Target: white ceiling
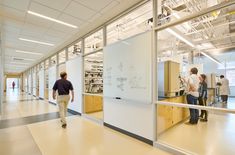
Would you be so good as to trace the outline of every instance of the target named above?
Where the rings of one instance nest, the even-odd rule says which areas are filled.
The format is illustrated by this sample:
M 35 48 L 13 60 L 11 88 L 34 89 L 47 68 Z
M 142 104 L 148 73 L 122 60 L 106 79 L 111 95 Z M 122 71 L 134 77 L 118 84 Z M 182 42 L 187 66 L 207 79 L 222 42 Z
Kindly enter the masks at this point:
M 141 0 L 132 0 L 128 1 L 122 0 L 0 0 L 0 15 L 2 19 L 1 27 L 2 35 L 5 44 L 2 46 L 5 50 L 5 71 L 12 73 L 19 73 L 23 71 L 31 66 L 41 59 L 46 56 L 53 50 L 63 45 L 72 36 L 79 33 L 89 25 L 93 25 L 93 21 L 97 20 L 106 14 L 112 9 L 121 6 L 125 6 L 125 2 L 130 6 Z M 78 29 L 75 29 L 56 23 L 31 15 L 27 13 L 28 10 L 36 12 L 71 24 L 78 26 Z M 51 43 L 56 45 L 53 47 L 18 40 L 19 37 Z M 42 56 L 18 53 L 15 52 L 16 49 L 26 51 L 42 53 Z M 34 61 L 27 60 L 19 61 L 14 61 L 12 57 L 27 58 L 34 59 Z M 124 11 L 119 8 L 119 12 Z

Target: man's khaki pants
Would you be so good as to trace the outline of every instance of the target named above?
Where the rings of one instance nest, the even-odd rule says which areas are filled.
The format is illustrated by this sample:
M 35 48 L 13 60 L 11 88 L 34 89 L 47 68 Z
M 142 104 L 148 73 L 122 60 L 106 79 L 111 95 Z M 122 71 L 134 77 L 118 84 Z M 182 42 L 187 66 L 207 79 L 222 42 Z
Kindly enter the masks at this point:
M 66 118 L 65 118 L 67 115 L 67 107 L 70 99 L 70 95 L 61 95 L 57 96 L 57 103 L 59 107 L 59 112 L 61 119 L 62 124 L 66 124 Z

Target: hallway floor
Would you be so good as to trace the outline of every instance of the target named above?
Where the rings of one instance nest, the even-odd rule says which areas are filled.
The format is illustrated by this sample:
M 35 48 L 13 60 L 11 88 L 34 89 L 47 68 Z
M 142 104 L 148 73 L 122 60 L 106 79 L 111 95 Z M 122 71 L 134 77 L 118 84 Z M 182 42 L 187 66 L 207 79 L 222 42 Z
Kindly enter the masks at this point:
M 169 153 L 159 150 L 149 145 L 98 124 L 79 116 L 73 116 L 67 117 L 68 123 L 68 127 L 65 129 L 61 128 L 57 107 L 46 102 L 24 94 L 20 94 L 16 91 L 7 93 L 3 106 L 0 124 L 0 154 L 3 155 L 112 155 L 169 155 Z
M 235 155 L 234 143 L 235 145 L 235 114 L 215 113 L 209 112 L 208 116 L 208 122 L 201 122 L 199 121 L 197 125 L 188 125 L 184 122 L 177 125 L 167 130 L 159 136 L 158 141 L 168 145 L 173 146 L 179 149 L 184 150 L 193 154 L 204 155 Z M 229 98 L 228 105 L 217 104 L 216 107 L 222 107 L 230 109 L 234 109 L 235 105 L 235 98 Z

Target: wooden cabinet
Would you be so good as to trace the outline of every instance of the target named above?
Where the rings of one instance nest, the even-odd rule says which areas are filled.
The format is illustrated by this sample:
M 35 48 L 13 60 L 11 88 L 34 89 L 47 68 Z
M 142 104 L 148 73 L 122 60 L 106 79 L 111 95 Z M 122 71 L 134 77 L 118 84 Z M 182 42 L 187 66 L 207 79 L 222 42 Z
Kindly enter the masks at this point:
M 189 117 L 189 113 L 187 108 L 176 107 L 163 105 L 158 105 L 157 108 L 157 132 L 158 134 L 161 133 L 177 124 L 182 121 Z M 185 103 L 185 97 L 183 96 L 178 96 L 180 97 L 176 97 L 163 100 L 163 101 L 179 103 Z
M 89 95 L 85 95 L 84 98 L 85 107 L 84 105 L 85 109 L 85 113 L 90 113 L 100 111 L 104 110 L 103 109 L 103 97 L 101 96 L 95 96 Z
M 47 101 L 49 99 L 49 95 L 48 97 L 49 93 L 49 90 L 48 89 L 44 89 L 44 97 Z

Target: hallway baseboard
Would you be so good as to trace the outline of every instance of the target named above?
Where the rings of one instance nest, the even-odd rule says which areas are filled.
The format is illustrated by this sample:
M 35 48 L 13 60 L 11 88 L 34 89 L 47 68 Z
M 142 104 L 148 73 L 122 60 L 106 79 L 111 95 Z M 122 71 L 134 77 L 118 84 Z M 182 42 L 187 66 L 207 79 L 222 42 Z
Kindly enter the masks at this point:
M 132 133 L 127 131 L 114 126 L 104 122 L 104 126 L 105 126 L 112 129 L 124 134 L 136 139 L 148 144 L 153 146 L 153 141 L 148 139 Z

